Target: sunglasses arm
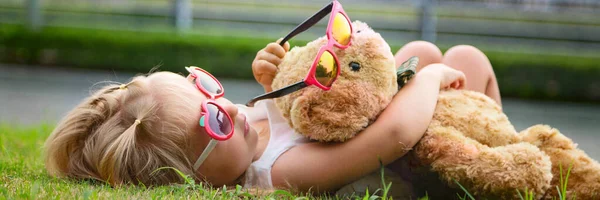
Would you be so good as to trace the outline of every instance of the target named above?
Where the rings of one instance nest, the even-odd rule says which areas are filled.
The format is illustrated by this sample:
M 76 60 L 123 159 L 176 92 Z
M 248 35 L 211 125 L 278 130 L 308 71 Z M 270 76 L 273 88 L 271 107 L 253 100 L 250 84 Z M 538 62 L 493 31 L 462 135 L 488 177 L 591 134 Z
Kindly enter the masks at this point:
M 256 97 L 250 100 L 246 105 L 246 106 L 251 107 L 253 107 L 256 102 L 260 100 L 266 99 L 277 98 L 291 93 L 299 90 L 308 86 L 303 80 L 294 84 L 285 87 L 278 90 L 267 93 Z
M 331 3 L 322 8 L 322 9 L 312 16 L 300 24 L 289 33 L 285 36 L 279 44 L 282 46 L 290 39 L 296 35 L 306 30 L 311 27 L 317 23 L 326 16 L 332 11 L 333 3 L 332 1 Z
M 195 163 L 193 167 L 194 171 L 197 171 L 198 169 L 208 156 L 209 154 L 214 148 L 218 142 L 217 140 L 211 138 L 210 142 L 209 143 L 204 150 Z

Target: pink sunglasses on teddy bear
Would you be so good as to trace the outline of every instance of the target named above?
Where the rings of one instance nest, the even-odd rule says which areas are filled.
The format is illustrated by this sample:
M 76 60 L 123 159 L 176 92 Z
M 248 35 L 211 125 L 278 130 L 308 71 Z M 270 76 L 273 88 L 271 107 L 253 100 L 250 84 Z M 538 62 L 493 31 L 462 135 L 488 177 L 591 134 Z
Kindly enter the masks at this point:
M 349 18 L 343 9 L 341 4 L 336 0 L 334 0 L 326 6 L 292 30 L 279 44 L 282 45 L 291 38 L 313 26 L 327 15 L 331 13 L 326 32 L 328 42 L 320 48 L 306 77 L 301 81 L 272 92 L 251 99 L 246 105 L 253 106 L 255 102 L 265 99 L 281 97 L 311 85 L 314 85 L 324 90 L 329 90 L 339 75 L 340 73 L 339 62 L 337 57 L 333 50 L 334 46 L 341 49 L 345 49 L 351 45 L 351 41 L 353 29 Z

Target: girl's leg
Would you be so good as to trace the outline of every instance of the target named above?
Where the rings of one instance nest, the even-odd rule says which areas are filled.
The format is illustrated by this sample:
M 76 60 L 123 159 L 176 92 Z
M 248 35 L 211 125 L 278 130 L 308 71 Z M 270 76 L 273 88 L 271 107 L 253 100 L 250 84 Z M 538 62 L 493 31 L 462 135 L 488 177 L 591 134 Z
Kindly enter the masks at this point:
M 459 45 L 451 48 L 443 55 L 442 63 L 459 70 L 465 74 L 467 81 L 466 89 L 483 93 L 485 94 L 494 100 L 501 106 L 500 94 L 496 77 L 490 62 L 486 55 L 478 49 L 469 45 Z
M 467 84 L 466 89 L 483 93 L 496 101 L 500 106 L 501 104 L 500 94 L 495 74 L 490 63 L 488 58 L 478 49 L 472 46 L 466 45 L 460 45 L 450 48 L 442 57 L 442 53 L 436 45 L 425 41 L 414 41 L 406 44 L 395 54 L 396 64 L 398 66 L 412 56 L 419 56 L 419 63 L 417 67 L 417 71 L 430 64 L 437 63 L 443 63 L 449 66 L 462 71 L 467 76 Z
M 396 67 L 401 66 L 399 65 L 410 58 L 410 57 L 415 56 L 419 57 L 419 62 L 417 67 L 417 71 L 426 66 L 433 63 L 442 63 L 442 53 L 439 48 L 435 45 L 431 43 L 424 41 L 414 41 L 408 43 L 401 48 L 395 55 Z

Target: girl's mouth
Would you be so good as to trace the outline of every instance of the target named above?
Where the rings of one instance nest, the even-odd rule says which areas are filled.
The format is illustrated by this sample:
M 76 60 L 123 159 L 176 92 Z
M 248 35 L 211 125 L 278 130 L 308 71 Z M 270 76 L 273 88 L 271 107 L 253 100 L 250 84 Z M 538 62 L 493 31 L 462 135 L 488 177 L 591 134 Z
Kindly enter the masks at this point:
M 248 123 L 247 121 L 247 117 L 245 115 L 241 115 L 243 116 L 244 126 L 244 136 L 246 136 L 249 132 L 250 128 Z
M 249 132 L 250 128 L 248 123 L 245 119 L 244 123 L 245 121 L 245 128 L 244 135 L 246 136 Z

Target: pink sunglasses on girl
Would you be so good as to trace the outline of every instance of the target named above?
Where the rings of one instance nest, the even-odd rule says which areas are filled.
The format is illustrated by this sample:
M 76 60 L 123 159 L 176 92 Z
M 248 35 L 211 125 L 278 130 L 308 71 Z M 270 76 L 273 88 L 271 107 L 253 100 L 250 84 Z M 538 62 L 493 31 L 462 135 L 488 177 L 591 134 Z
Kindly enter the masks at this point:
M 210 99 L 203 102 L 201 108 L 201 114 L 202 116 L 199 121 L 199 125 L 205 129 L 207 134 L 212 138 L 197 160 L 194 165 L 194 170 L 198 169 L 216 145 L 218 141 L 222 141 L 227 140 L 232 137 L 234 130 L 234 125 L 231 116 L 224 110 L 222 106 L 215 102 L 215 99 L 222 97 L 224 94 L 224 89 L 220 82 L 212 75 L 203 69 L 196 67 L 186 67 L 186 69 L 190 74 L 193 79 L 196 87 Z

